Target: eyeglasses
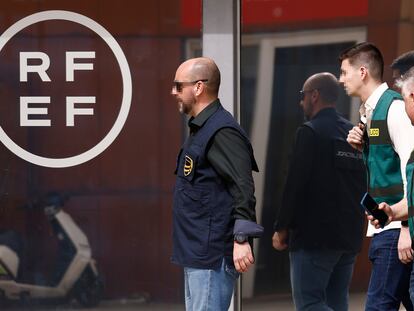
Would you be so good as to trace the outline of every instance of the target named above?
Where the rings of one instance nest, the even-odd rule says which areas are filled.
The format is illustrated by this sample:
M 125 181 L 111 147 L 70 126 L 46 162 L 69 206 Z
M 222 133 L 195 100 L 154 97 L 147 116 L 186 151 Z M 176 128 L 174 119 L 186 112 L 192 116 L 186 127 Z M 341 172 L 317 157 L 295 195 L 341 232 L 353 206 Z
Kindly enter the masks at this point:
M 308 90 L 300 90 L 299 93 L 299 97 L 301 101 L 304 100 L 306 93 L 309 93 L 315 91 L 313 90 L 318 90 L 316 89 L 312 89 Z
M 173 81 L 173 87 L 177 92 L 181 92 L 183 88 L 183 86 L 187 84 L 188 85 L 193 85 L 199 82 L 208 82 L 208 79 L 197 79 L 199 80 L 191 81 Z

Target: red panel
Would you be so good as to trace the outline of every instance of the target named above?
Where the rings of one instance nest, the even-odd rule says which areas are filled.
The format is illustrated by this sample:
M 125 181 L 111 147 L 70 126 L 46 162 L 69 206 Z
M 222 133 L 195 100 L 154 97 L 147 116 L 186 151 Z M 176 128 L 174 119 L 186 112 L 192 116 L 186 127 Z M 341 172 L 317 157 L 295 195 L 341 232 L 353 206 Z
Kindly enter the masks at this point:
M 364 17 L 368 15 L 368 0 L 349 0 L 345 2 L 339 2 L 328 0 L 315 0 L 311 1 L 301 0 L 242 0 L 242 19 L 243 25 L 269 25 L 280 24 L 288 22 L 303 21 L 333 20 L 338 18 L 351 17 Z M 201 0 L 197 1 L 191 0 L 181 0 L 181 22 L 183 26 L 192 29 L 201 27 L 200 14 L 193 14 L 201 11 Z
M 242 7 L 243 17 L 243 23 L 248 25 L 261 24 L 272 24 L 296 21 L 323 20 L 331 20 L 340 17 L 359 17 L 368 15 L 368 0 L 349 0 L 345 2 L 341 2 L 322 0 L 304 1 L 306 0 L 270 0 L 266 1 L 260 0 L 245 0 Z
M 135 35 L 139 34 L 144 35 L 154 35 L 159 33 L 159 1 L 146 1 L 124 0 L 122 1 L 100 1 L 99 4 L 101 17 L 105 20 L 104 25 L 110 30 L 112 34 Z
M 125 126 L 115 142 L 100 156 L 103 176 L 112 176 L 102 180 L 102 186 L 112 189 L 129 189 L 142 186 L 159 188 L 161 180 L 169 180 L 169 185 L 165 187 L 170 191 L 173 182 L 176 154 L 181 142 L 181 119 L 174 100 L 170 94 L 171 86 L 180 53 L 180 41 L 171 39 L 131 39 L 119 40 L 129 62 L 132 74 L 133 90 L 131 109 Z M 106 110 L 109 112 L 102 115 L 102 122 L 112 124 L 115 111 Z M 102 89 L 113 89 L 113 81 L 102 77 L 100 84 Z M 120 101 L 114 92 L 107 95 L 109 102 L 116 103 Z M 119 109 L 119 105 L 114 104 L 107 109 Z M 168 165 L 167 169 L 163 165 Z
M 202 9 L 202 0 L 181 0 L 181 11 L 180 9 L 181 17 L 181 22 L 183 27 L 186 28 L 195 29 L 193 28 L 201 29 Z M 195 14 L 196 12 L 200 12 L 200 14 Z

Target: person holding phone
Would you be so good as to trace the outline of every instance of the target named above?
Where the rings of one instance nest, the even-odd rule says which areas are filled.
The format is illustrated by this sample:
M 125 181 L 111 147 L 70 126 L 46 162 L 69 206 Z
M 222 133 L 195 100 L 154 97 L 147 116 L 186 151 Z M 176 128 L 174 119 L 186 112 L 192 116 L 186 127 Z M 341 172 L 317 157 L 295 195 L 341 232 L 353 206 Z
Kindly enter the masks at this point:
M 390 218 L 384 210 L 380 209 L 378 203 L 372 198 L 368 192 L 366 192 L 361 201 L 361 205 L 365 208 L 366 214 L 377 220 L 377 224 L 376 228 L 384 228 L 388 223 L 390 219 Z
M 414 125 L 414 106 L 410 94 L 414 89 L 411 79 L 414 74 L 414 71 L 408 72 L 414 65 L 414 50 L 411 50 L 402 54 L 395 59 L 390 66 L 393 72 L 392 73 L 395 87 L 400 90 L 404 100 L 405 106 L 405 110 L 412 124 Z M 392 208 L 385 202 L 380 203 L 378 208 L 385 211 L 388 217 L 387 221 L 398 220 L 406 221 L 408 217 L 408 210 L 407 201 L 403 200 L 398 204 L 393 205 Z M 412 197 L 414 194 L 412 186 L 412 173 L 413 159 L 414 155 L 412 153 L 406 167 L 407 177 L 407 199 Z M 381 227 L 380 221 L 375 216 L 368 213 L 368 220 L 377 228 Z M 413 224 L 412 222 L 409 227 L 411 237 L 413 238 L 414 227 L 412 228 Z M 412 301 L 414 301 L 412 296 Z
M 361 250 L 364 215 L 359 204 L 365 188 L 365 172 L 361 152 L 352 149 L 346 141 L 346 135 L 353 125 L 337 113 L 335 106 L 339 93 L 339 83 L 335 76 L 330 73 L 316 73 L 306 80 L 300 93 L 300 104 L 308 121 L 298 128 L 283 194 L 282 204 L 274 223 L 273 247 L 281 252 L 289 247 L 291 283 L 293 298 L 296 310 L 329 310 L 344 311 L 348 310 L 348 291 L 356 255 Z
M 378 209 L 386 212 L 389 217 L 389 220 L 408 220 L 411 238 L 414 239 L 414 150 L 413 150 L 406 166 L 407 190 L 407 199 L 397 204 L 391 206 L 385 202 L 380 203 Z M 414 67 L 411 67 L 408 72 L 404 73 L 400 79 L 398 79 L 396 84 L 401 88 L 401 92 L 404 99 L 406 112 L 412 124 L 414 125 Z M 410 287 L 410 293 L 411 301 L 414 302 L 414 271 L 411 272 Z M 375 215 L 369 215 L 368 218 L 375 227 L 380 227 L 380 223 Z M 411 256 L 413 256 L 413 250 L 411 250 Z M 414 52 L 411 52 L 413 56 Z
M 391 205 L 404 203 L 406 185 L 405 170 L 407 161 L 414 146 L 414 130 L 404 110 L 404 103 L 400 94 L 388 88 L 387 84 L 382 82 L 383 70 L 383 58 L 379 49 L 371 43 L 362 42 L 346 50 L 340 55 L 341 67 L 340 81 L 349 95 L 359 97 L 362 103 L 360 109 L 361 123 L 353 127 L 349 132 L 347 140 L 354 148 L 363 152 L 368 174 L 368 191 L 377 203 L 384 202 Z M 401 301 L 407 310 L 414 310 L 409 295 L 409 283 L 412 257 L 411 242 L 408 227 L 402 226 L 400 221 L 393 221 L 382 229 L 377 229 L 369 223 L 367 236 L 372 237 L 369 254 L 372 265 L 371 276 L 367 294 L 366 310 L 399 310 Z

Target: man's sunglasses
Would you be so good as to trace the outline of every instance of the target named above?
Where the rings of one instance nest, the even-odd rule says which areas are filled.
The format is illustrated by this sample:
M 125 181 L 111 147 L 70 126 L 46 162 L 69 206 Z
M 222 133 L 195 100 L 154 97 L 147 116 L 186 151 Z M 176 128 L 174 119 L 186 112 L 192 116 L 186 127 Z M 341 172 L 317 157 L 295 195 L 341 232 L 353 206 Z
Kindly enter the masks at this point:
M 300 90 L 299 93 L 299 97 L 300 101 L 304 100 L 306 93 L 309 93 L 315 91 L 313 90 L 318 90 L 316 89 L 312 89 L 308 90 Z
M 199 80 L 191 81 L 173 81 L 173 87 L 177 92 L 181 92 L 183 88 L 183 86 L 187 84 L 188 85 L 193 85 L 197 83 L 198 82 L 208 82 L 208 79 L 197 79 Z

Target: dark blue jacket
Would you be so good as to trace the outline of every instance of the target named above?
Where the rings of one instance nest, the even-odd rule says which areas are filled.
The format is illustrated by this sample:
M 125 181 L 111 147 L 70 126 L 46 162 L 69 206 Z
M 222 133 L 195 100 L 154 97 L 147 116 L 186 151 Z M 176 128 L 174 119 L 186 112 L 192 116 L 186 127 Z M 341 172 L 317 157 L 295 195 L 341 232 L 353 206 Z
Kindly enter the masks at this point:
M 363 194 L 366 190 L 366 178 L 362 155 L 350 146 L 346 140 L 348 132 L 352 127 L 351 123 L 342 117 L 332 108 L 324 108 L 311 121 L 304 124 L 298 130 L 288 175 L 284 191 L 282 204 L 275 225 L 275 232 L 285 228 L 290 230 L 289 249 L 293 251 L 300 249 L 310 250 L 314 249 L 319 250 L 324 249 L 356 252 L 360 250 L 363 238 L 363 228 L 364 216 L 360 203 Z
M 235 221 L 232 216 L 233 206 L 233 198 L 227 188 L 224 181 L 211 166 L 207 158 L 208 147 L 217 131 L 223 128 L 232 128 L 240 132 L 246 143 L 254 163 L 253 151 L 251 145 L 244 132 L 232 116 L 221 105 L 217 110 L 194 135 L 188 138 L 180 151 L 177 162 L 177 175 L 174 193 L 173 220 L 173 249 L 172 262 L 187 267 L 207 269 L 219 268 L 224 257 L 232 264 L 233 238 L 233 229 Z

